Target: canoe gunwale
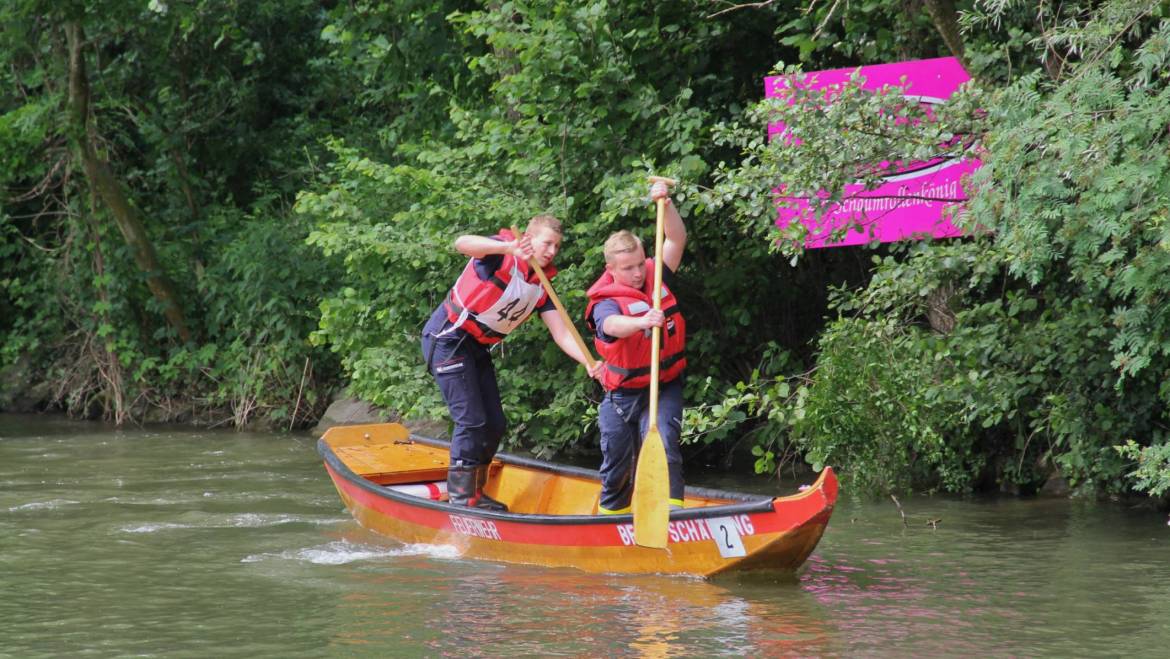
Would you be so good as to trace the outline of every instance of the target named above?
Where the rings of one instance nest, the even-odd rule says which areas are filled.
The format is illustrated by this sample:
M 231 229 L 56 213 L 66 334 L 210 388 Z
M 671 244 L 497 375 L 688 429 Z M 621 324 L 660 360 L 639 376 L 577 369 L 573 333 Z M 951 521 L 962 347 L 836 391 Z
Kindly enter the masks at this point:
M 546 525 L 596 525 L 632 524 L 633 514 L 608 515 L 557 515 L 499 512 L 454 505 L 446 502 L 425 499 L 378 485 L 356 473 L 339 458 L 323 437 L 317 441 L 317 450 L 330 470 L 352 484 L 377 496 L 407 505 L 478 518 Z M 753 513 L 772 512 L 774 508 L 774 497 L 731 492 L 707 488 L 687 487 L 687 493 L 710 498 L 737 499 L 738 503 L 674 510 L 670 512 L 669 520 L 693 520 Z M 578 467 L 559 465 L 535 459 L 500 453 L 496 457 L 501 463 L 599 480 L 598 472 Z M 437 447 L 448 447 L 448 442 L 411 434 L 412 441 Z

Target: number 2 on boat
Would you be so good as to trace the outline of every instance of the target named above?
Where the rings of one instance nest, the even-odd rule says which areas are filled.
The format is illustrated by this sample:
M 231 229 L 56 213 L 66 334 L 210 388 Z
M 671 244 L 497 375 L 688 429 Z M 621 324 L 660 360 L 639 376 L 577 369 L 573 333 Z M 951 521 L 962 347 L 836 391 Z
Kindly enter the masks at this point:
M 705 520 L 712 539 L 716 544 L 721 556 L 725 558 L 746 556 L 746 550 L 734 519 L 730 517 L 718 517 Z

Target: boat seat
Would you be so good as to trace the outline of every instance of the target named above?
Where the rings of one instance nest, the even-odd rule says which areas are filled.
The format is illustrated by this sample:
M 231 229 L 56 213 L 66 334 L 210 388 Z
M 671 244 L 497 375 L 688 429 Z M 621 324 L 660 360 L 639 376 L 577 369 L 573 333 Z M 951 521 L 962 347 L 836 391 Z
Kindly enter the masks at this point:
M 335 449 L 337 456 L 354 471 L 371 482 L 381 485 L 387 485 L 445 480 L 447 476 L 448 459 L 446 455 L 429 447 L 382 443 L 367 443 L 341 446 Z

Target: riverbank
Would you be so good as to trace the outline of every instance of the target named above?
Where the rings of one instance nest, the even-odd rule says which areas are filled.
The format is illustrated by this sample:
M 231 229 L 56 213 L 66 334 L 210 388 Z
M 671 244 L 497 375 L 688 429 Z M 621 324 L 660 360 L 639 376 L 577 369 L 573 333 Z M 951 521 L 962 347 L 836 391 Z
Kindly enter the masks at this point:
M 256 409 L 239 425 L 239 413 L 230 406 L 209 404 L 206 400 L 193 397 L 185 399 L 168 398 L 163 405 L 152 399 L 141 399 L 130 407 L 125 421 L 132 425 L 171 424 L 205 428 L 233 427 L 240 430 L 271 432 L 301 430 L 319 434 L 334 426 L 385 422 L 390 421 L 402 423 L 418 433 L 434 437 L 446 437 L 447 423 L 433 419 L 404 419 L 394 412 L 342 392 L 329 399 L 317 414 L 297 415 L 298 422 L 290 424 L 287 414 L 271 414 L 272 410 Z M 69 401 L 59 395 L 56 383 L 37 378 L 37 373 L 24 360 L 0 369 L 0 414 L 59 414 L 78 420 L 113 421 L 99 396 L 79 406 L 70 407 Z
M 443 439 L 448 437 L 449 423 L 444 419 L 404 419 L 396 411 L 383 408 L 348 394 L 338 382 L 308 396 L 303 410 L 294 410 L 294 417 L 279 408 L 255 406 L 244 416 L 230 404 L 215 404 L 208 399 L 195 396 L 162 398 L 142 397 L 131 406 L 121 426 L 169 425 L 211 429 L 232 428 L 240 431 L 285 433 L 299 430 L 320 436 L 332 426 L 390 422 L 401 423 L 417 434 Z M 94 397 L 78 405 L 62 396 L 61 383 L 47 380 L 23 359 L 0 369 L 0 413 L 63 415 L 73 419 L 93 421 L 112 421 L 105 398 Z M 1170 500 L 1136 493 L 1118 494 L 1076 487 L 1054 470 L 1036 489 L 1026 491 L 1009 484 L 994 485 L 979 494 L 1007 495 L 1018 498 L 1086 498 L 1115 501 L 1131 507 L 1170 510 Z M 708 471 L 753 474 L 751 448 L 735 451 L 726 445 L 690 444 L 683 447 L 689 475 Z M 568 455 L 551 456 L 590 468 L 596 468 L 597 449 L 575 447 Z M 811 468 L 799 461 L 784 470 L 790 477 L 805 476 Z M 719 454 L 719 449 L 733 450 L 731 455 Z M 511 451 L 524 453 L 524 447 L 512 447 Z
M 254 407 L 245 418 L 232 405 L 216 404 L 205 397 L 141 397 L 130 405 L 121 425 L 137 426 L 167 424 L 200 428 L 231 428 L 256 432 L 277 432 L 304 431 L 319 435 L 332 426 L 388 422 L 401 422 L 417 434 L 444 439 L 448 436 L 448 423 L 440 419 L 404 419 L 396 411 L 383 408 L 348 394 L 340 383 L 324 383 L 320 390 L 305 398 L 303 411 L 295 409 L 291 415 L 277 408 Z M 95 396 L 83 401 L 71 400 L 65 394 L 67 382 L 47 380 L 43 371 L 37 371 L 27 357 L 0 368 L 0 414 L 31 414 L 61 415 L 73 419 L 89 421 L 114 421 L 104 396 Z
M 57 413 L 79 420 L 112 421 L 117 425 L 176 424 L 204 428 L 230 427 L 241 430 L 277 432 L 299 430 L 322 432 L 332 425 L 400 420 L 396 413 L 346 395 L 341 383 L 332 381 L 312 382 L 312 388 L 300 387 L 291 401 L 282 401 L 277 405 L 261 404 L 259 395 L 230 397 L 218 396 L 205 391 L 191 395 L 164 394 L 145 386 L 135 388 L 142 393 L 128 401 L 122 393 L 128 387 L 98 387 L 71 377 L 66 364 L 61 360 L 47 368 L 37 368 L 29 357 L 25 356 L 0 368 L 0 413 L 26 414 Z M 429 431 L 441 430 L 438 423 L 421 419 L 416 425 Z M 197 391 L 202 388 L 198 382 L 191 382 L 189 388 Z

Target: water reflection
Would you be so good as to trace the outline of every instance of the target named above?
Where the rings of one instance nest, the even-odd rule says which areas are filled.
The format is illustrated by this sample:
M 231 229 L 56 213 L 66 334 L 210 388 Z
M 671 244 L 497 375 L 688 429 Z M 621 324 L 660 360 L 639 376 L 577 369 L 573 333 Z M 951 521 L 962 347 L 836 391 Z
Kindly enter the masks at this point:
M 1108 654 L 1119 647 L 1153 647 L 1145 643 L 1170 638 L 1165 612 L 1170 604 L 1170 588 L 1152 575 L 1170 576 L 1164 538 L 1152 538 L 1143 560 L 1107 554 L 1125 532 L 1102 524 L 1101 509 L 1076 503 L 1016 502 L 983 506 L 957 501 L 931 501 L 930 517 L 948 520 L 936 528 L 908 526 L 879 506 L 834 526 L 799 575 L 739 575 L 710 582 L 672 577 L 595 575 L 573 571 L 477 562 L 414 547 L 354 567 L 337 605 L 331 647 L 374 657 L 391 644 L 406 642 L 414 654 L 493 656 L 497 655 L 646 656 L 985 656 Z M 389 543 L 351 524 L 344 535 L 352 542 Z M 1133 517 L 1142 529 L 1152 528 L 1147 518 Z M 1102 606 L 1127 615 L 1101 616 Z
M 1116 656 L 1121 648 L 1151 648 L 1139 638 L 1170 640 L 1170 603 L 1168 538 L 1153 536 L 1150 516 L 1084 501 L 1006 499 L 972 502 L 941 499 L 920 499 L 918 518 L 944 519 L 937 529 L 903 522 L 889 506 L 849 502 L 839 518 L 851 521 L 832 525 L 801 577 L 802 585 L 846 630 L 843 649 L 847 654 L 870 653 L 892 646 L 910 655 L 1083 656 Z
M 339 599 L 335 619 L 341 623 L 330 645 L 352 652 L 384 647 L 394 637 L 434 655 L 542 655 L 671 657 L 705 655 L 821 656 L 834 653 L 832 618 L 794 579 L 735 584 L 736 591 L 720 583 L 672 577 L 597 575 L 574 571 L 452 560 L 444 561 L 421 555 L 401 555 L 362 574 L 360 592 L 349 592 Z

